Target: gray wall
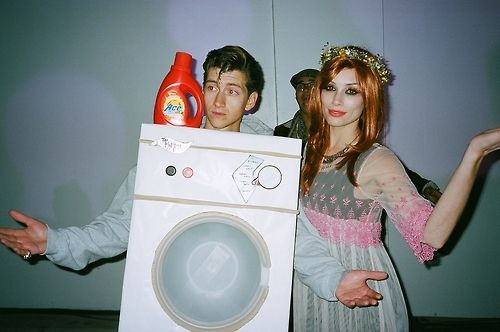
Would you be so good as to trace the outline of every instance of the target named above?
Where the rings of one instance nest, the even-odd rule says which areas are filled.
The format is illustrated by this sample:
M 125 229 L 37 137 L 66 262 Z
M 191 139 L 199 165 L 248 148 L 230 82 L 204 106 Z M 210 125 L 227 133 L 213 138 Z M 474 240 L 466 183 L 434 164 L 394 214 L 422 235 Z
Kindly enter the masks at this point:
M 1 226 L 15 225 L 7 216 L 8 208 L 18 208 L 56 227 L 85 224 L 107 207 L 121 181 L 135 162 L 140 124 L 151 122 L 154 101 L 159 84 L 170 67 L 175 51 L 189 51 L 197 61 L 197 78 L 201 81 L 201 65 L 208 50 L 228 44 L 239 44 L 249 50 L 263 65 L 266 81 L 262 104 L 256 115 L 271 126 L 289 119 L 296 110 L 293 91 L 289 83 L 290 76 L 304 67 L 317 67 L 318 53 L 326 42 L 360 44 L 387 58 L 396 78 L 389 90 L 390 120 L 387 142 L 408 166 L 444 187 L 470 138 L 477 132 L 500 124 L 500 25 L 500 1 L 432 0 L 410 1 L 404 0 L 312 1 L 308 3 L 294 0 L 213 1 L 59 0 L 0 1 L 1 42 L 0 111 Z M 500 288 L 497 283 L 500 267 L 494 263 L 499 252 L 495 236 L 500 230 L 500 166 L 497 154 L 485 163 L 470 204 L 457 232 L 443 252 L 439 264 L 430 268 L 417 262 L 391 225 L 387 225 L 387 244 L 399 271 L 412 313 L 416 315 L 479 317 L 500 317 Z M 101 262 L 82 272 L 67 271 L 44 260 L 28 263 L 1 247 L 0 308 L 48 308 L 119 309 L 124 257 Z

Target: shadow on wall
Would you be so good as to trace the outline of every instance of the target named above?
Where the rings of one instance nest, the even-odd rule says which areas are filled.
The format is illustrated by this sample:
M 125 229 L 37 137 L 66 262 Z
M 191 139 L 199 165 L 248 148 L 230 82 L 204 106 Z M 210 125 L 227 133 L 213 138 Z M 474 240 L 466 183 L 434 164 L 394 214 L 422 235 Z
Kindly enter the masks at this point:
M 92 263 L 88 265 L 83 269 L 78 271 L 72 270 L 72 269 L 56 265 L 60 269 L 64 271 L 73 273 L 78 275 L 83 276 L 90 274 L 93 270 L 98 268 L 106 264 L 114 263 L 122 261 L 126 259 L 126 252 L 111 258 L 103 259 Z M 36 255 L 31 258 L 27 263 L 33 266 L 39 264 L 44 261 L 48 261 L 46 263 L 53 264 L 44 256 Z
M 69 183 L 58 186 L 54 189 L 53 206 L 56 219 L 64 222 L 74 220 L 77 215 L 78 219 L 83 221 L 92 220 L 91 211 L 91 205 L 88 198 L 76 181 L 73 180 Z
M 492 126 L 498 126 L 500 122 L 500 64 L 498 60 L 500 59 L 500 45 L 497 45 L 492 51 L 486 62 L 488 67 L 486 71 L 488 74 L 489 84 L 488 84 L 492 91 L 488 94 L 492 99 L 492 109 L 494 124 L 493 122 Z

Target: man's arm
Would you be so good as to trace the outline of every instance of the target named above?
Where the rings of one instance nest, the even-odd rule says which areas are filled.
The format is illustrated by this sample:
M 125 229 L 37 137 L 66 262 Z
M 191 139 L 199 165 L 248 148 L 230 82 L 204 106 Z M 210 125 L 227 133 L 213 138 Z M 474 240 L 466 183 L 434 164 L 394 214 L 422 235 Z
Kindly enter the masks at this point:
M 20 229 L 8 228 L 0 228 L 0 242 L 20 256 L 41 254 L 45 254 L 49 260 L 56 264 L 78 270 L 83 268 L 88 264 L 99 259 L 112 257 L 124 252 L 127 248 L 133 201 L 133 196 L 135 181 L 135 168 L 133 168 L 117 192 L 108 210 L 86 226 L 81 227 L 71 227 L 52 229 L 46 224 L 19 211 L 13 210 L 9 212 L 11 218 L 26 226 Z

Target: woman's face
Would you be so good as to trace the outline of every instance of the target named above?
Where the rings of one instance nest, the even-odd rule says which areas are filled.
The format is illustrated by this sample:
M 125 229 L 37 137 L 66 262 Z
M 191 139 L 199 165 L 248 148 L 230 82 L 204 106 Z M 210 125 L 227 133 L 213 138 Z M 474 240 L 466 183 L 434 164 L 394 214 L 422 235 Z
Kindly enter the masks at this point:
M 358 129 L 358 123 L 364 108 L 364 103 L 356 75 L 355 69 L 343 69 L 327 86 L 326 88 L 321 90 L 321 98 L 323 115 L 328 124 L 333 127 L 339 127 L 352 126 Z

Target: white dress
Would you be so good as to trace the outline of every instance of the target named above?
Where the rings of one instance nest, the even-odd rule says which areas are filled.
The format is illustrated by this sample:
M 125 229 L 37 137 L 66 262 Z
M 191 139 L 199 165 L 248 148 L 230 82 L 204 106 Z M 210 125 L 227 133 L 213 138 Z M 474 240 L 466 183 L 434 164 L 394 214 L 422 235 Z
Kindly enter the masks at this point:
M 346 165 L 338 171 L 332 164 L 328 165 L 323 164 L 308 194 L 301 199 L 302 211 L 298 221 L 295 260 L 295 273 L 293 289 L 293 314 L 295 331 L 408 331 L 408 317 L 402 290 L 392 263 L 381 240 L 382 222 L 382 209 L 386 210 L 389 217 L 415 254 L 420 262 L 432 259 L 435 249 L 421 242 L 424 226 L 432 210 L 430 203 L 418 194 L 397 157 L 388 148 L 376 143 L 367 151 L 361 154 L 356 162 L 355 173 L 359 187 L 354 187 L 349 181 L 346 174 Z M 390 276 L 386 281 L 368 283 L 385 297 L 376 307 L 349 309 L 336 299 L 335 292 L 338 283 L 346 272 L 355 269 L 381 271 L 386 271 Z

